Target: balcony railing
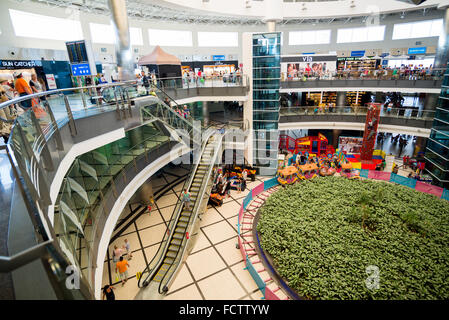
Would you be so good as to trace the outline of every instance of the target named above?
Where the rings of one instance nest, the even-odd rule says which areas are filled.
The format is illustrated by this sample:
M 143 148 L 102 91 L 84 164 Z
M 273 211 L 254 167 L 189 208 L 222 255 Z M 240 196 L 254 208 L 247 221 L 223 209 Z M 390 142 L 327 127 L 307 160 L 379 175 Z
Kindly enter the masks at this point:
M 383 69 L 359 71 L 349 70 L 339 70 L 332 72 L 328 71 L 324 72 L 320 71 L 313 71 L 307 72 L 303 70 L 299 71 L 281 72 L 281 81 L 302 81 L 325 80 L 411 80 L 442 80 L 446 69 L 436 69 L 429 70 L 431 69 L 406 70 L 397 69 L 397 72 L 394 72 L 394 69 Z
M 313 106 L 300 106 L 298 107 L 289 107 L 280 109 L 280 115 L 282 116 L 315 115 L 313 116 L 334 115 L 366 115 L 368 107 L 356 106 L 323 107 Z M 433 120 L 436 111 L 422 110 L 411 108 L 382 108 L 380 113 L 381 117 L 388 117 L 409 119 L 428 120 Z

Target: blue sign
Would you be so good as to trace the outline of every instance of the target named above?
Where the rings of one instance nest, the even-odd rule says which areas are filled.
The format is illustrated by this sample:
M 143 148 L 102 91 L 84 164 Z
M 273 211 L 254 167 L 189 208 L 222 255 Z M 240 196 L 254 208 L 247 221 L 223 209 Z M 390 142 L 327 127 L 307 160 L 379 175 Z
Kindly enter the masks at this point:
M 213 56 L 213 61 L 222 61 L 226 60 L 225 57 L 225 55 L 213 55 L 212 58 Z
M 358 51 L 351 51 L 351 57 L 363 57 L 365 54 L 365 50 L 362 50 Z
M 388 64 L 388 60 L 382 60 L 382 64 L 383 66 L 387 66 Z
M 424 54 L 426 53 L 426 49 L 428 48 L 424 47 L 416 47 L 414 48 L 409 48 L 408 50 L 408 54 Z
M 73 64 L 71 65 L 72 73 L 73 76 L 84 76 L 91 75 L 91 72 L 89 64 L 85 63 L 87 64 Z

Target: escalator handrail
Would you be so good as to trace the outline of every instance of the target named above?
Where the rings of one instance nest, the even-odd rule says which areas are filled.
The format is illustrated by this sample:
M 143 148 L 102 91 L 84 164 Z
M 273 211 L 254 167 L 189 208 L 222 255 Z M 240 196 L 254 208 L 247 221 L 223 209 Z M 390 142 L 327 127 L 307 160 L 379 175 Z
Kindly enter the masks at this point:
M 159 86 L 152 83 L 151 86 L 156 88 L 158 90 L 172 102 L 177 106 L 175 107 L 181 108 L 179 104 L 170 96 Z M 166 106 L 164 101 L 161 102 L 172 112 L 176 114 L 176 116 L 177 116 L 184 121 L 189 123 L 193 130 L 195 130 L 195 126 L 193 124 L 193 118 L 191 115 L 190 118 L 192 121 L 191 123 L 177 113 L 173 110 L 167 106 Z
M 189 218 L 188 227 L 189 229 L 185 232 L 189 232 L 194 225 L 198 216 L 198 212 L 200 207 L 207 183 L 204 182 L 204 179 L 209 179 L 218 155 L 222 142 L 223 134 L 214 134 L 217 138 L 216 144 L 213 156 L 211 157 L 211 161 L 208 169 L 203 179 L 200 190 L 199 190 L 192 213 Z M 182 251 L 182 255 L 179 261 L 183 261 L 182 260 L 186 252 L 187 242 L 188 240 L 184 237 L 183 242 L 179 247 L 176 254 L 176 259 L 178 256 L 181 249 Z M 166 286 L 168 287 L 168 283 L 171 283 L 172 277 L 176 272 L 180 265 L 180 263 L 170 265 L 170 270 L 173 266 L 176 269 L 171 274 Z M 158 291 L 161 295 L 163 292 L 162 287 L 164 278 L 169 274 L 168 270 L 162 279 L 161 279 Z M 192 224 L 190 222 L 193 216 Z
M 180 197 L 175 206 L 175 210 L 177 209 L 176 217 L 174 220 L 175 222 L 172 229 L 171 229 L 168 237 L 163 249 L 163 252 L 155 266 L 152 270 L 148 270 L 148 276 L 146 277 L 144 282 L 148 279 L 153 277 L 154 273 L 158 270 L 164 258 L 169 246 L 170 240 L 172 239 L 176 224 L 179 219 L 182 212 L 182 202 Z M 185 182 L 182 190 L 186 189 L 190 190 L 190 188 L 201 160 L 199 159 L 194 168 L 189 178 Z M 202 155 L 207 145 L 207 143 L 214 131 L 209 132 L 204 140 L 200 154 Z M 142 272 L 142 276 L 146 272 L 148 268 L 156 258 L 158 255 L 157 252 L 151 261 Z M 141 281 L 142 277 L 141 276 L 138 282 L 138 287 L 142 288 L 141 287 Z M 161 245 L 160 249 L 162 247 L 162 243 Z
M 179 119 L 184 123 L 185 123 L 191 128 L 191 132 L 190 130 L 189 133 L 194 131 L 195 130 L 195 126 L 193 125 L 193 121 L 191 122 L 187 121 L 186 119 L 182 117 L 172 109 L 166 105 L 163 101 L 162 101 L 157 104 L 161 106 L 165 109 Z M 168 125 L 173 129 L 176 130 L 167 120 L 163 119 L 160 118 L 162 117 L 152 115 L 150 111 L 149 111 L 143 107 L 142 110 L 143 110 L 151 115 L 152 117 L 157 118 L 162 121 Z

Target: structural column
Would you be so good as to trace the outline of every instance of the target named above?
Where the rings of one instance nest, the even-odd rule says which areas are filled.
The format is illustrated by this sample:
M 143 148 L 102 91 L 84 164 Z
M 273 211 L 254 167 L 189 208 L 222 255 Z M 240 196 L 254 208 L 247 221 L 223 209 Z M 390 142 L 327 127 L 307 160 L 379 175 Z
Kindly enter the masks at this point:
M 337 92 L 337 103 L 336 101 L 337 110 L 339 110 L 339 111 L 344 107 L 346 106 L 346 92 Z
M 441 68 L 446 69 L 449 58 L 449 5 L 445 5 L 437 8 L 445 10 L 443 20 L 443 29 L 444 29 L 442 34 L 439 38 L 437 50 L 434 63 L 434 68 Z
M 426 93 L 426 95 L 424 101 L 424 106 L 423 110 L 426 111 L 434 111 L 438 102 L 439 94 L 431 93 Z
M 203 114 L 204 126 L 207 126 L 209 123 L 209 108 L 207 100 L 202 102 Z
M 116 51 L 119 79 L 121 81 L 133 79 L 134 67 L 133 56 L 131 50 L 130 36 L 129 29 L 126 5 L 126 0 L 109 0 L 108 3 L 111 14 L 112 23 L 116 36 Z

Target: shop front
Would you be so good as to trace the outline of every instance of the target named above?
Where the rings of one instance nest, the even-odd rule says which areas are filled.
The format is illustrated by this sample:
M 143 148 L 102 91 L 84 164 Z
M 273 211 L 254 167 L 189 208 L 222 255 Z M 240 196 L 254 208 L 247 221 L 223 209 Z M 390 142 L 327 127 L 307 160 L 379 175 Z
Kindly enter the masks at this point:
M 207 79 L 229 75 L 233 73 L 238 70 L 238 60 L 222 60 L 220 61 L 202 61 L 186 62 L 182 62 L 183 76 L 187 72 L 193 72 L 197 75 L 200 70 Z
M 377 69 L 381 63 L 381 59 L 370 58 L 364 57 L 338 57 L 337 60 L 337 65 L 338 71 L 359 72 L 363 70 L 373 71 Z
M 38 79 L 46 90 L 49 90 L 61 88 L 68 88 L 72 87 L 70 66 L 68 62 L 64 61 L 29 60 L 0 60 L 0 75 L 5 79 L 9 79 L 10 82 L 14 81 L 14 74 L 21 73 L 26 81 L 29 82 L 32 74 L 36 74 Z

